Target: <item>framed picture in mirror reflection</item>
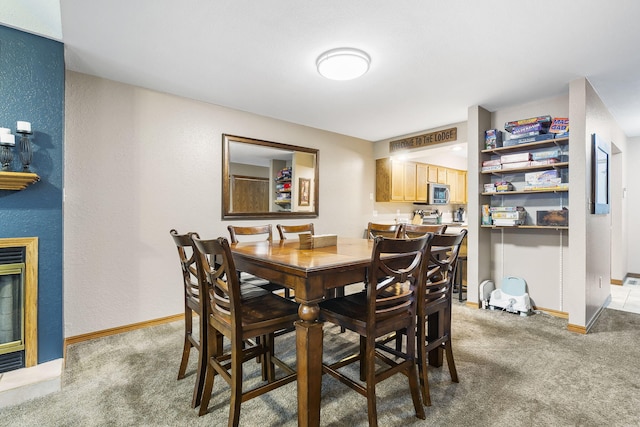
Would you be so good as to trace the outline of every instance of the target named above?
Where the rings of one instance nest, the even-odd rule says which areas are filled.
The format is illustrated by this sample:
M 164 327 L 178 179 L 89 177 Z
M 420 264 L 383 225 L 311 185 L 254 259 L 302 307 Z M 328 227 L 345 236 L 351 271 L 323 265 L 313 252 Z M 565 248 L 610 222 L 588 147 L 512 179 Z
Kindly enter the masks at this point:
M 309 206 L 310 202 L 310 179 L 303 178 L 299 178 L 299 189 L 298 206 Z

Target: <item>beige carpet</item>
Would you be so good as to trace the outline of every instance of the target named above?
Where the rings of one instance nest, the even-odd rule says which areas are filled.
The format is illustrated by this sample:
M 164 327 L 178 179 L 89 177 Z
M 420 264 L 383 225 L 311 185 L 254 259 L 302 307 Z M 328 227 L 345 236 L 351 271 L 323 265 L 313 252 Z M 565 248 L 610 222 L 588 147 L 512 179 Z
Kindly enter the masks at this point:
M 405 377 L 397 376 L 382 383 L 378 390 L 379 426 L 627 426 L 640 425 L 640 315 L 606 309 L 589 335 L 566 332 L 566 321 L 543 314 L 536 314 L 526 318 L 503 312 L 473 309 L 457 304 L 454 308 L 454 351 L 460 379 L 460 384 L 451 384 L 446 367 L 432 370 L 430 374 L 433 407 L 426 408 L 427 421 L 415 419 Z M 182 321 L 69 346 L 62 392 L 4 409 L 0 417 L 0 426 L 223 426 L 227 424 L 228 408 L 228 386 L 217 378 L 209 413 L 201 418 L 190 407 L 195 358 L 191 362 L 189 376 L 180 382 L 175 380 L 181 351 Z M 240 424 L 245 426 L 293 426 L 297 425 L 296 384 L 292 384 L 243 404 Z M 367 424 L 366 399 L 326 375 L 323 379 L 321 425 L 326 426 L 363 426 Z M 355 347 L 356 337 L 327 326 L 324 343 L 325 359 L 335 359 Z M 279 339 L 279 349 L 289 361 L 295 361 L 293 334 Z M 248 382 L 256 379 L 258 365 L 251 362 Z

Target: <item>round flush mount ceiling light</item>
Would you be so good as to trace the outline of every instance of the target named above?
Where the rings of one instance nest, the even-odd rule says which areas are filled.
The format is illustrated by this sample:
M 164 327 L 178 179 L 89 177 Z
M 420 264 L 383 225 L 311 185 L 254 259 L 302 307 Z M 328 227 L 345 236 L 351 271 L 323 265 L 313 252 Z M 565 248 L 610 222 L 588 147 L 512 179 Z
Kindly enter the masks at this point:
M 358 49 L 352 48 L 337 48 L 325 52 L 319 56 L 316 62 L 318 72 L 323 76 L 329 79 L 336 80 L 349 80 L 354 79 L 363 75 L 368 71 L 371 59 L 367 53 Z

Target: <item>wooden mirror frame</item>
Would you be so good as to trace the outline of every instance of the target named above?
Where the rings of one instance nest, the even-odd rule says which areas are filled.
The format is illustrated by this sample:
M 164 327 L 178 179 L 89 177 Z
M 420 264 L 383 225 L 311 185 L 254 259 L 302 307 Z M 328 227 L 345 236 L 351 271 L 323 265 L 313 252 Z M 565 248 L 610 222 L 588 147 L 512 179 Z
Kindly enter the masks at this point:
M 318 216 L 319 212 L 319 150 L 310 148 L 231 135 L 223 133 L 222 156 L 222 219 L 267 219 L 276 218 L 280 219 L 289 218 L 314 218 Z M 312 192 L 309 205 L 299 205 L 293 201 L 293 194 L 295 194 L 297 200 L 299 188 L 297 188 L 300 177 L 296 176 L 294 170 L 292 178 L 292 194 L 291 207 L 292 211 L 273 211 L 271 210 L 263 212 L 231 212 L 231 200 L 230 149 L 230 143 L 235 143 L 252 144 L 257 146 L 296 152 L 315 154 L 315 161 L 313 175 L 310 185 Z M 301 211 L 294 211 L 298 208 L 305 208 Z

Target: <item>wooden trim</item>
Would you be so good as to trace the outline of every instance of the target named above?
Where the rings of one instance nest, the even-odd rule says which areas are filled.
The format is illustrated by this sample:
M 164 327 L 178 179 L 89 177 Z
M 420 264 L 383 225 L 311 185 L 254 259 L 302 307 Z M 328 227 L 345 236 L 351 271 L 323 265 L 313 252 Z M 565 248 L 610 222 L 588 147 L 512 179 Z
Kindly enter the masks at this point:
M 479 309 L 480 308 L 480 304 L 476 302 L 470 301 L 467 300 L 465 304 L 467 306 L 471 308 Z
M 568 313 L 556 310 L 550 309 L 547 308 L 534 306 L 534 310 L 537 310 L 542 311 L 556 317 L 564 319 L 568 319 L 569 317 Z
M 613 279 L 611 279 L 610 282 L 613 285 L 623 285 L 623 280 Z
M 40 178 L 37 174 L 33 173 L 2 171 L 0 171 L 0 190 L 24 190 L 27 186 L 40 180 Z
M 627 277 L 636 278 L 640 278 L 640 274 L 636 273 L 627 273 Z
M 38 300 L 38 237 L 28 237 L 26 238 L 6 238 L 0 239 L 0 247 L 25 247 L 25 275 L 24 279 L 25 291 L 24 311 L 25 367 L 37 366 L 38 345 L 37 330 Z
M 173 322 L 184 319 L 184 313 L 183 313 L 170 316 L 137 323 L 93 332 L 65 338 L 65 353 L 66 351 L 66 346 L 89 340 L 118 334 L 144 328 Z
M 583 334 L 587 334 L 587 328 L 583 326 L 568 324 L 567 326 L 567 330 L 571 332 Z
M 583 334 L 587 334 L 590 330 L 595 324 L 604 310 L 605 306 L 603 304 L 599 309 L 595 315 L 591 319 L 586 326 L 582 326 L 570 324 L 569 323 L 567 328 L 569 331 Z
M 269 182 L 271 180 L 267 177 L 260 177 L 241 175 L 231 175 L 232 180 L 233 179 L 237 179 L 253 181 Z

